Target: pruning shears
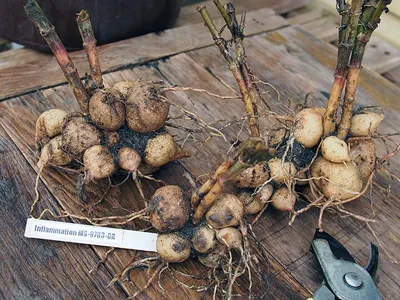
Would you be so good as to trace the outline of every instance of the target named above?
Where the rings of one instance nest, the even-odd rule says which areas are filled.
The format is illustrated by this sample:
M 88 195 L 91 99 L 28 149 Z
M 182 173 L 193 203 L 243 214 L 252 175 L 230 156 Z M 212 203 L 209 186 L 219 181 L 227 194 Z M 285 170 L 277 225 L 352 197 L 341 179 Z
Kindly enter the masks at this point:
M 363 267 L 355 262 L 355 260 L 344 246 L 329 234 L 325 232 L 321 232 L 317 229 L 311 245 L 311 250 L 315 255 L 322 269 L 324 275 L 324 279 L 321 285 L 313 296 L 313 300 L 333 300 L 337 299 L 348 300 L 372 300 L 381 299 L 374 283 L 374 280 L 378 266 L 379 251 L 376 245 L 370 242 L 370 257 L 367 266 Z

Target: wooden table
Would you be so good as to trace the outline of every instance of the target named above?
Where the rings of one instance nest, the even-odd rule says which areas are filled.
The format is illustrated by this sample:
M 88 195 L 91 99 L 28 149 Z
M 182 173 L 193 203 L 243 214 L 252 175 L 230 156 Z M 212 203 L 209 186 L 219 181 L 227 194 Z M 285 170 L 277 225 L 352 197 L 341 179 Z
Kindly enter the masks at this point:
M 146 254 L 123 250 L 114 251 L 97 270 L 89 273 L 106 254 L 108 249 L 101 247 L 24 239 L 23 233 L 30 206 L 35 197 L 34 188 L 38 170 L 34 144 L 35 121 L 42 112 L 53 107 L 71 112 L 79 109 L 53 57 L 21 48 L 12 53 L 0 53 L 0 229 L 0 299 L 117 299 L 129 296 L 145 284 L 150 275 L 145 271 L 133 271 L 132 283 L 123 282 L 107 287 L 111 279 L 134 257 L 141 257 Z M 122 80 L 161 79 L 170 84 L 206 88 L 212 92 L 227 95 L 237 90 L 234 80 L 205 27 L 200 22 L 100 47 L 100 57 L 107 86 Z M 249 62 L 257 76 L 273 85 L 280 93 L 280 100 L 294 104 L 303 101 L 308 93 L 312 93 L 317 104 L 324 105 L 331 87 L 337 49 L 297 26 L 291 24 L 268 8 L 248 13 L 245 45 Z M 309 248 L 318 218 L 318 210 L 312 210 L 298 217 L 292 226 L 288 225 L 289 219 L 287 214 L 268 209 L 254 229 L 259 239 L 267 249 L 269 261 L 262 262 L 270 286 L 267 299 L 305 299 L 316 290 L 321 281 L 321 272 Z M 385 197 L 383 192 L 388 186 L 388 178 L 380 173 L 376 178 L 373 192 L 347 206 L 352 212 L 374 217 L 379 222 L 370 224 L 381 244 L 381 258 L 376 284 L 384 299 L 395 299 L 400 293 L 399 277 L 400 215 L 399 183 L 391 185 L 391 194 Z M 211 172 L 223 158 L 230 144 L 221 138 L 214 138 L 199 149 L 192 143 L 186 143 L 193 156 L 176 163 L 170 163 L 154 176 L 170 184 L 180 184 L 190 189 L 188 177 L 194 178 Z M 360 105 L 380 105 L 385 109 L 387 117 L 382 124 L 382 132 L 398 132 L 400 89 L 372 70 L 363 69 L 357 99 Z M 39 186 L 41 201 L 34 215 L 47 208 L 58 214 L 63 210 L 80 213 L 86 207 L 77 200 L 75 189 L 76 176 L 47 168 L 42 174 Z M 367 262 L 369 241 L 377 241 L 365 222 L 326 213 L 324 221 L 324 229 L 335 236 L 362 264 Z M 222 101 L 201 93 L 175 93 L 170 99 L 197 114 L 208 121 L 237 119 L 244 114 L 241 102 L 234 100 Z M 121 214 L 144 206 L 133 184 L 127 183 L 110 190 L 103 202 L 92 211 L 92 215 Z M 161 290 L 156 281 L 139 296 L 151 299 L 198 299 L 202 294 L 179 285 L 167 273 L 160 277 L 165 290 Z M 204 274 L 206 270 L 195 260 L 190 260 L 176 268 L 189 273 Z M 71 54 L 82 76 L 88 70 L 85 55 L 82 51 Z M 274 89 L 267 87 L 266 97 L 277 111 L 281 109 Z M 150 181 L 144 181 L 145 196 L 149 197 L 161 185 Z M 101 196 L 103 185 L 92 186 L 89 193 L 93 202 Z M 228 127 L 225 133 L 229 140 L 234 140 L 241 124 Z M 400 160 L 398 156 L 392 163 L 392 170 L 398 175 Z M 123 228 L 138 228 L 146 226 L 138 222 Z M 174 130 L 174 134 L 184 138 L 186 133 Z M 212 297 L 209 291 L 205 297 Z

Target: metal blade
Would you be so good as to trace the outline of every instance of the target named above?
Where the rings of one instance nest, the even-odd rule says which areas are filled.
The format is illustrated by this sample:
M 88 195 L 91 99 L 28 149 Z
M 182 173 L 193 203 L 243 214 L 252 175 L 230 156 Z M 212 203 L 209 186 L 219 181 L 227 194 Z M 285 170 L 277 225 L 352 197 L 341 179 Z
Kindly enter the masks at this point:
M 370 253 L 369 260 L 365 268 L 366 271 L 370 274 L 373 279 L 375 279 L 376 273 L 378 268 L 379 258 L 379 250 L 377 246 L 371 242 L 370 245 Z
M 332 236 L 329 234 L 325 232 L 320 232 L 319 229 L 316 229 L 315 236 L 314 234 L 313 240 L 319 239 L 323 239 L 327 241 L 328 242 L 334 256 L 338 259 L 342 259 L 351 262 L 355 262 L 354 258 L 352 256 L 344 246 Z M 310 248 L 311 252 L 315 254 L 311 246 Z
M 329 288 L 327 287 L 325 282 L 324 281 L 321 285 L 321 286 L 313 295 L 313 300 L 335 300 L 335 296 Z

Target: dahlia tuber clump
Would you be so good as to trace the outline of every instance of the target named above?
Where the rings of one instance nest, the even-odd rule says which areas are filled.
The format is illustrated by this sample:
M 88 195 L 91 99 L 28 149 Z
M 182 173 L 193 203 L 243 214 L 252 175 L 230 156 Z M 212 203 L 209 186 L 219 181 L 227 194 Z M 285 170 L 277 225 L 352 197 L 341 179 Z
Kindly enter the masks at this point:
M 266 84 L 255 77 L 247 62 L 243 44 L 245 21 L 245 13 L 238 23 L 232 2 L 224 6 L 216 0 L 215 4 L 226 22 L 222 30 L 217 29 L 206 8 L 202 6 L 198 10 L 238 84 L 248 121 L 250 138 L 235 147 L 217 168 L 214 175 L 188 197 L 183 189 L 177 186 L 167 185 L 158 189 L 143 209 L 125 216 L 109 216 L 90 219 L 79 215 L 64 214 L 99 226 L 122 225 L 139 218 L 146 219 L 159 234 L 156 243 L 157 255 L 133 262 L 117 275 L 112 282 L 128 274 L 134 268 L 157 267 L 144 288 L 171 263 L 180 263 L 193 257 L 210 270 L 204 286 L 195 288 L 214 291 L 228 300 L 233 297 L 234 284 L 241 275 L 248 277 L 248 296 L 254 296 L 252 289 L 254 273 L 260 272 L 258 256 L 263 254 L 250 226 L 256 222 L 270 203 L 277 210 L 291 213 L 293 222 L 296 216 L 315 206 L 321 210 L 319 226 L 322 226 L 322 214 L 327 208 L 365 220 L 345 210 L 343 204 L 357 199 L 369 188 L 375 171 L 400 149 L 378 159 L 373 138 L 377 136 L 377 129 L 384 116 L 379 110 L 364 108 L 353 111 L 357 81 L 365 46 L 390 0 L 353 0 L 350 5 L 343 1 L 338 1 L 343 21 L 339 33 L 338 61 L 332 91 L 326 107 L 305 107 L 291 115 L 279 115 L 270 109 L 256 83 Z M 63 166 L 75 161 L 83 162 L 84 183 L 109 177 L 119 170 L 129 172 L 142 194 L 138 177 L 153 172 L 170 161 L 186 156 L 165 127 L 171 103 L 167 99 L 166 93 L 175 89 L 166 86 L 161 82 L 121 81 L 110 88 L 104 87 L 93 34 L 87 12 L 80 12 L 77 20 L 92 71 L 86 83 L 82 83 L 73 64 L 57 36 L 35 1 L 30 1 L 25 9 L 53 51 L 73 90 L 82 112 L 67 113 L 55 108 L 44 113 L 38 118 L 36 129 L 36 145 L 41 154 L 38 166 Z M 195 115 L 179 107 L 183 113 L 217 134 L 221 132 L 206 124 Z M 260 128 L 259 120 L 262 116 L 277 120 L 273 128 Z M 295 206 L 301 195 L 308 202 L 306 207 L 296 211 Z M 232 35 L 232 44 L 225 41 L 221 35 L 225 27 Z M 345 91 L 341 119 L 337 113 L 344 87 Z M 261 102 L 268 108 L 262 110 Z M 234 45 L 234 52 L 228 45 Z
M 83 163 L 84 180 L 78 184 L 87 184 L 94 180 L 98 180 L 109 177 L 121 170 L 129 172 L 132 176 L 142 196 L 143 194 L 138 179 L 142 174 L 141 170 L 145 170 L 146 176 L 169 162 L 189 155 L 179 147 L 172 136 L 165 127 L 165 122 L 168 116 L 170 106 L 165 91 L 165 84 L 161 82 L 128 81 L 116 83 L 112 88 L 104 87 L 95 40 L 88 12 L 82 11 L 78 14 L 77 21 L 89 62 L 91 71 L 86 84 L 82 83 L 75 67 L 54 29 L 35 1 L 29 1 L 25 8 L 27 14 L 39 29 L 41 34 L 48 43 L 73 90 L 82 112 L 68 113 L 59 109 L 51 109 L 41 114 L 37 120 L 35 141 L 37 149 L 40 155 L 38 165 L 41 169 L 46 166 L 62 166 L 71 165 L 75 162 Z M 77 193 L 82 197 L 83 193 Z
M 364 107 L 353 112 L 358 77 L 365 48 L 373 31 L 377 27 L 383 12 L 387 11 L 388 0 L 373 0 L 369 1 L 355 0 L 350 2 L 338 1 L 338 10 L 342 17 L 342 23 L 339 29 L 339 41 L 338 58 L 332 90 L 326 107 L 304 107 L 295 114 L 279 115 L 270 110 L 268 103 L 265 110 L 260 109 L 265 102 L 257 84 L 268 84 L 256 78 L 245 59 L 243 43 L 243 16 L 240 25 L 237 21 L 232 4 L 228 3 L 226 7 L 217 5 L 226 23 L 226 27 L 231 31 L 236 57 L 233 56 L 228 43 L 222 38 L 221 33 L 215 26 L 206 8 L 199 6 L 199 12 L 234 76 L 241 92 L 249 124 L 250 139 L 245 142 L 218 167 L 213 177 L 191 195 L 195 210 L 193 221 L 196 225 L 211 209 L 224 190 L 225 183 L 231 180 L 237 187 L 239 196 L 246 208 L 253 203 L 253 208 L 247 208 L 247 213 L 256 213 L 255 222 L 269 203 L 278 210 L 291 212 L 291 224 L 297 215 L 313 207 L 320 208 L 319 228 L 322 226 L 322 213 L 327 209 L 352 216 L 362 220 L 371 220 L 349 212 L 344 208 L 344 204 L 360 197 L 370 186 L 376 169 L 399 151 L 399 145 L 392 139 L 396 149 L 381 159 L 377 158 L 376 149 L 373 139 L 386 137 L 377 133 L 378 126 L 385 116 L 379 108 Z M 264 116 L 277 121 L 272 128 L 260 128 L 258 120 Z M 295 207 L 296 201 L 301 198 L 310 203 L 306 207 L 296 211 Z M 267 194 L 266 200 L 257 200 L 263 193 Z M 342 102 L 342 110 L 341 117 L 337 111 Z M 345 92 L 342 100 L 342 92 L 344 88 Z

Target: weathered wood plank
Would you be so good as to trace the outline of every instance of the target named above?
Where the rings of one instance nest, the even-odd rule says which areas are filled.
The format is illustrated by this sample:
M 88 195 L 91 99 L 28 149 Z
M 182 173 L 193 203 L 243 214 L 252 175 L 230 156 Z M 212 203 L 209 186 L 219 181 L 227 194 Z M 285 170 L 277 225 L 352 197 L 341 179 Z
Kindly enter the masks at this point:
M 370 41 L 367 45 L 363 61 L 363 65 L 381 74 L 400 66 L 400 51 L 396 48 L 377 35 L 373 35 Z M 340 17 L 329 14 L 318 19 L 304 23 L 296 23 L 302 25 L 305 29 L 314 35 L 328 42 L 337 42 L 337 29 L 339 25 Z
M 303 100 L 306 94 L 312 92 L 315 100 L 315 105 L 324 105 L 332 83 L 333 71 L 336 59 L 336 52 L 335 48 L 317 39 L 300 28 L 289 27 L 278 31 L 249 38 L 245 43 L 246 51 L 249 63 L 256 75 L 263 80 L 272 84 L 280 93 L 281 98 L 284 103 L 289 99 L 295 104 Z M 275 258 L 290 269 L 299 282 L 305 282 L 306 286 L 310 291 L 314 291 L 321 275 L 314 260 L 308 256 L 308 249 L 318 217 L 318 212 L 313 210 L 299 217 L 291 227 L 287 226 L 288 221 L 287 217 L 279 218 L 274 211 L 268 209 L 264 217 L 256 227 L 256 232 L 264 238 L 263 242 Z M 362 72 L 359 89 L 357 95 L 358 105 L 380 105 L 385 109 L 387 118 L 382 125 L 382 132 L 395 132 L 400 113 L 395 99 L 399 99 L 400 90 L 377 74 L 365 68 Z M 355 213 L 371 214 L 371 202 L 374 204 L 378 220 L 383 218 L 379 224 L 389 232 L 398 230 L 399 201 L 394 197 L 390 197 L 391 204 L 385 204 L 384 197 L 376 192 L 372 196 L 357 201 L 347 206 L 349 210 Z M 357 234 L 365 227 L 362 223 L 347 218 L 343 219 L 331 215 L 325 214 L 324 229 L 338 237 L 349 245 L 367 245 L 367 239 L 374 240 L 373 235 L 366 230 L 364 237 Z M 189 52 L 189 56 L 202 65 L 221 82 L 233 86 L 234 82 L 222 59 L 219 55 L 217 49 L 211 47 Z M 399 276 L 399 272 L 391 260 L 383 254 L 382 259 L 382 271 L 393 277 Z M 394 286 L 396 291 L 400 288 L 387 277 L 383 277 L 378 284 L 379 288 L 384 290 L 385 286 Z M 392 235 L 388 234 L 380 236 L 383 244 L 387 242 L 391 250 L 399 246 L 390 241 Z M 269 88 L 265 98 L 272 103 L 277 103 L 277 96 L 275 91 Z M 397 158 L 392 161 L 394 165 L 393 171 L 398 168 L 400 162 Z M 400 256 L 394 249 L 390 255 L 398 261 Z M 399 191 L 398 184 L 394 184 L 392 192 L 395 196 Z M 274 110 L 283 112 L 282 105 L 274 106 Z M 396 292 L 389 292 L 385 289 L 384 294 L 393 297 Z M 357 253 L 361 248 L 356 249 L 349 247 Z M 281 246 L 290 243 L 291 247 Z
M 52 107 L 57 107 L 71 112 L 78 109 L 69 87 L 65 86 L 47 92 L 47 98 L 40 92 L 35 93 L 1 103 L 0 110 L 6 117 L 2 119 L 1 123 L 34 169 L 38 171 L 36 165 L 37 159 L 34 153 L 34 139 L 33 131 L 35 121 L 40 113 Z M 92 210 L 78 200 L 75 192 L 76 177 L 70 174 L 59 172 L 52 169 L 46 169 L 42 174 L 43 181 L 61 205 L 62 209 L 72 213 L 90 216 L 119 215 L 125 215 L 130 212 L 144 207 L 144 203 L 133 184 L 125 184 L 119 187 L 111 189 L 102 203 Z M 112 255 L 110 261 L 110 270 L 113 276 L 127 264 L 132 256 L 132 252 L 120 250 L 121 253 L 125 253 L 125 260 L 121 262 L 118 255 Z M 133 284 L 126 282 L 122 285 L 127 294 L 133 294 L 139 287 L 144 286 L 148 278 L 137 274 Z M 88 191 L 92 203 L 100 198 L 106 187 L 104 183 L 99 185 L 93 184 Z M 185 291 L 176 284 L 164 295 L 168 298 L 175 298 L 178 293 L 186 293 L 188 298 L 195 295 L 195 291 Z M 143 186 L 149 198 L 157 188 L 161 185 L 153 182 L 144 182 Z M 173 173 L 182 174 L 182 169 L 176 170 L 172 164 L 168 170 L 167 178 L 174 178 Z M 150 297 L 160 294 L 160 290 L 155 291 L 153 285 L 142 295 Z M 143 223 L 137 222 L 123 227 L 131 230 L 137 226 L 146 227 Z M 102 258 L 108 249 L 101 247 L 96 247 L 97 252 Z M 169 183 L 183 184 L 182 177 L 175 181 L 169 179 Z M 19 113 L 23 114 L 24 118 L 17 122 Z M 118 183 L 124 178 L 116 178 Z
M 34 121 L 41 111 L 51 107 L 56 107 L 66 109 L 70 112 L 78 108 L 72 96 L 69 86 L 61 86 L 56 88 L 43 91 L 44 97 L 35 98 L 29 95 L 6 101 L 0 104 L 0 110 L 8 117 L 2 121 L 24 154 L 33 166 L 37 159 L 32 155 L 33 143 L 33 128 Z M 294 299 L 300 297 L 307 297 L 307 293 L 283 268 L 270 254 L 269 263 L 261 262 L 265 269 L 269 268 L 271 273 L 282 274 L 271 279 L 270 298 L 279 299 L 288 296 Z M 58 173 L 53 170 L 47 170 L 43 175 L 46 184 L 64 208 L 72 212 L 78 212 L 83 206 L 76 201 L 74 189 L 74 177 Z M 108 214 L 127 214 L 120 207 L 130 210 L 136 210 L 143 205 L 136 196 L 137 192 L 132 184 L 126 184 L 110 192 L 104 204 L 92 211 L 93 215 Z M 145 297 L 154 298 L 162 294 L 167 298 L 173 299 L 182 293 L 188 298 L 198 298 L 199 294 L 191 290 L 184 289 L 179 285 L 168 280 L 168 275 L 162 282 L 167 292 L 162 292 L 158 287 L 156 282 L 141 295 Z M 163 78 L 156 70 L 146 67 L 132 69 L 108 74 L 104 76 L 107 85 L 126 79 L 134 80 L 140 77 L 150 80 Z M 106 264 L 111 273 L 115 274 L 130 261 L 133 255 L 133 251 L 119 250 L 108 259 Z M 162 172 L 157 174 L 157 178 L 165 180 L 170 184 L 183 184 L 182 175 L 185 170 L 177 164 L 171 164 L 167 168 L 163 168 Z M 133 272 L 134 286 L 126 282 L 121 283 L 128 294 L 133 294 L 139 287 L 144 285 L 148 277 L 139 272 Z M 207 271 L 194 261 L 190 261 L 178 267 L 183 271 L 200 275 L 205 275 Z M 146 195 L 150 196 L 158 185 L 151 182 L 144 184 Z M 25 115 L 24 121 L 15 123 L 15 118 L 21 113 Z M 100 256 L 104 256 L 106 249 L 99 247 L 95 247 Z M 186 67 L 185 61 L 181 61 L 180 65 L 176 64 L 179 69 Z M 206 103 L 213 103 L 215 99 L 209 98 Z M 204 74 L 209 75 L 204 69 L 197 67 Z M 99 197 L 101 193 L 97 192 L 93 195 Z M 197 70 L 193 69 L 193 77 Z M 187 106 L 186 96 L 184 101 Z M 244 281 L 241 286 L 246 286 Z M 242 109 L 238 106 L 237 110 Z
M 0 267 L 1 271 L 0 278 L 0 299 L 57 299 L 88 298 L 105 299 L 126 297 L 126 295 L 119 286 L 106 289 L 107 284 L 112 278 L 109 272 L 103 268 L 99 269 L 95 277 L 89 274 L 89 270 L 95 267 L 99 259 L 90 246 L 31 239 L 27 239 L 23 237 L 27 218 L 29 214 L 30 205 L 35 197 L 34 187 L 36 174 L 6 133 L 0 125 L 0 160 L 1 164 L 0 173 L 0 237 Z M 50 192 L 40 184 L 39 189 L 43 201 L 39 204 L 39 209 L 49 208 L 54 212 L 59 212 L 59 207 Z
M 213 43 L 201 22 L 201 17 L 197 16 L 196 24 L 175 28 L 130 39 L 105 45 L 99 47 L 100 64 L 104 73 L 142 63 L 183 52 L 207 46 Z M 30 91 L 60 84 L 66 81 L 56 61 L 52 55 L 41 54 L 29 49 L 19 49 L 13 57 L 15 51 L 0 53 L 0 100 L 9 97 L 23 94 Z M 246 35 L 252 35 L 262 32 L 276 29 L 289 24 L 282 17 L 275 15 L 272 9 L 262 9 L 248 14 Z M 82 76 L 89 71 L 86 55 L 84 51 L 71 52 L 71 57 Z M 222 20 L 215 21 L 217 26 L 222 27 Z
M 400 87 L 400 67 L 396 67 L 398 68 L 393 69 L 388 72 L 384 73 L 383 76 L 388 79 L 395 84 Z
M 277 0 L 235 0 L 231 1 L 234 5 L 237 12 L 240 13 L 243 11 L 249 12 L 265 8 L 273 9 L 277 14 L 283 14 L 289 12 L 293 10 L 301 7 L 307 4 L 308 0 L 283 0 L 285 1 Z M 217 10 L 211 9 L 215 6 L 212 1 L 196 1 L 195 3 L 188 5 L 182 7 L 178 18 L 174 26 L 185 26 L 189 24 L 193 24 L 198 22 L 197 9 L 198 5 L 204 5 L 210 8 L 210 14 L 212 18 L 221 16 Z

